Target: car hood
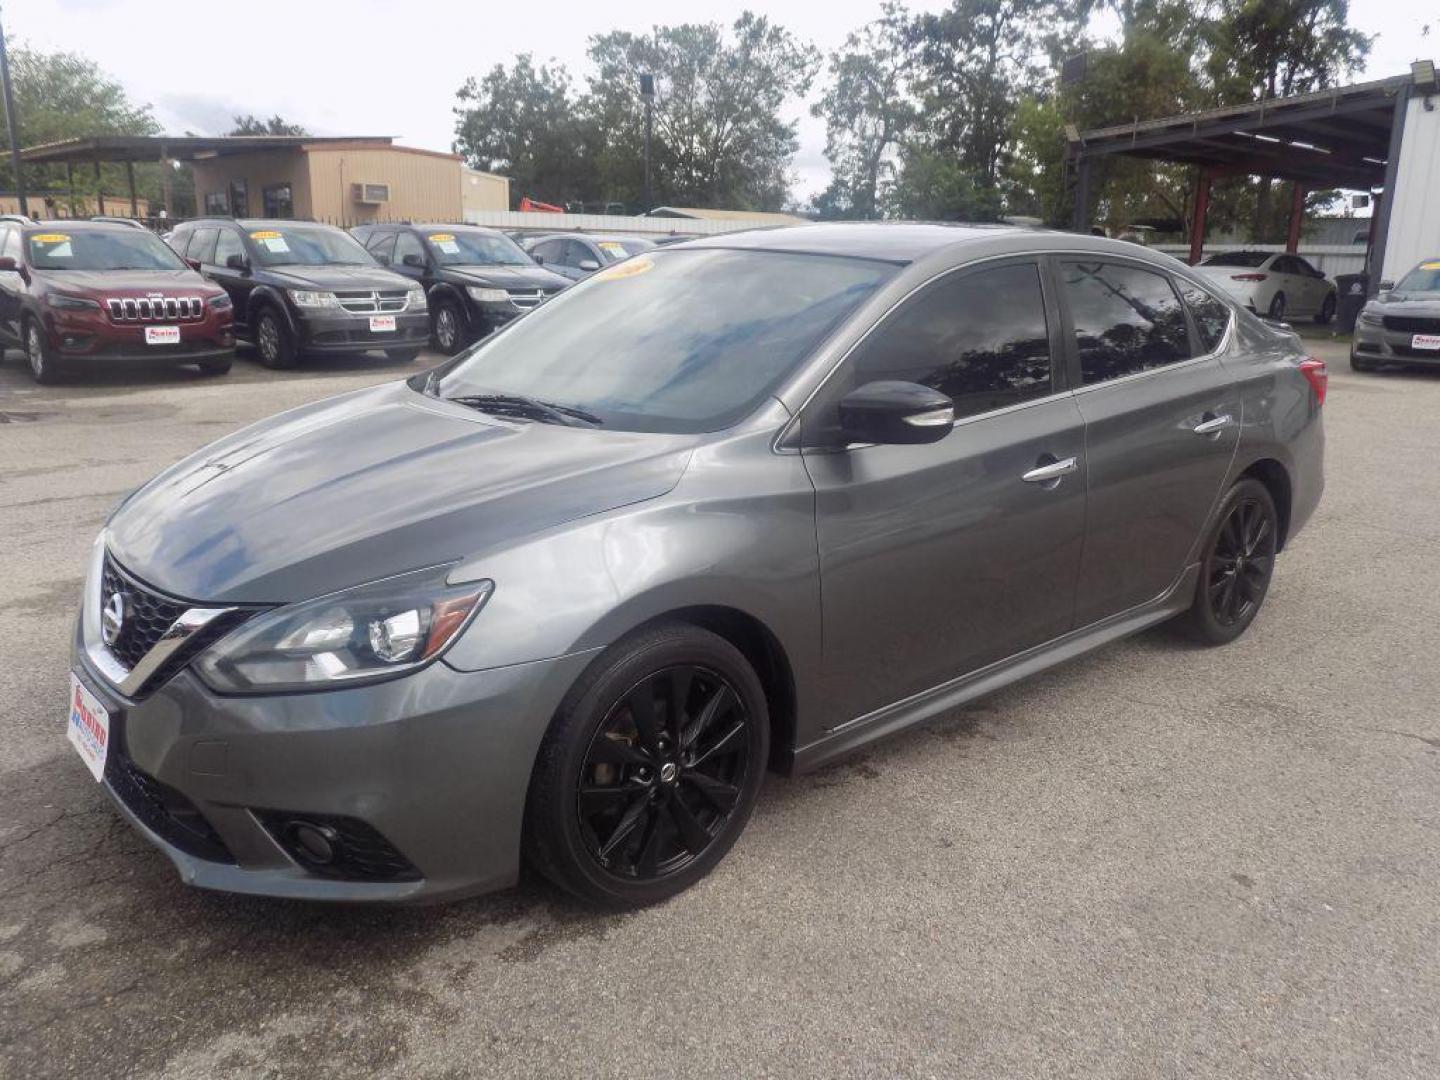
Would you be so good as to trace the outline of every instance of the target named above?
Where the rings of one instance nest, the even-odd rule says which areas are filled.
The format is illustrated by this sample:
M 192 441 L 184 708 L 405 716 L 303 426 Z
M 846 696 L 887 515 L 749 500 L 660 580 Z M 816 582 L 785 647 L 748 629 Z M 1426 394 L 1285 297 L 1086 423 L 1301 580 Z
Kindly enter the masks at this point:
M 264 272 L 274 278 L 278 283 L 289 287 L 312 288 L 329 291 L 338 290 L 407 290 L 416 286 L 409 278 L 378 266 L 350 265 L 323 265 L 290 265 L 264 268 Z
M 457 265 L 445 267 L 445 272 L 461 283 L 502 288 L 513 290 L 548 289 L 561 289 L 571 285 L 570 280 L 536 265 L 532 267 L 506 265 Z
M 459 405 L 422 396 L 402 382 L 364 390 L 281 414 L 223 439 L 166 470 L 123 502 L 108 524 L 110 552 L 125 568 L 157 588 L 182 598 L 213 603 L 278 603 L 295 601 L 413 569 L 479 555 L 514 538 L 665 493 L 680 479 L 696 437 L 617 432 L 535 423 L 504 423 Z
M 59 292 L 76 293 L 98 293 L 114 295 L 143 295 L 149 292 L 164 292 L 171 295 L 182 289 L 205 293 L 217 291 L 196 272 L 186 267 L 171 271 L 151 270 L 62 271 L 58 272 L 36 271 L 37 277 L 42 275 L 46 286 Z
M 1397 316 L 1426 317 L 1440 317 L 1440 294 L 1432 293 L 1406 293 L 1392 292 L 1378 298 L 1377 303 L 1382 314 Z

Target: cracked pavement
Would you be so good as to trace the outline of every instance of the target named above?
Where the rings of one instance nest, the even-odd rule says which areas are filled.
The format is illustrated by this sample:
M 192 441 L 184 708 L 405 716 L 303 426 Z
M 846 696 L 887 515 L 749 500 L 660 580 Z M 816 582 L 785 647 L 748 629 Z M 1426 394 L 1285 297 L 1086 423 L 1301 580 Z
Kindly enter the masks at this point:
M 122 824 L 64 739 L 68 635 L 88 548 L 114 501 L 172 460 L 245 423 L 294 404 L 415 370 L 361 358 L 270 374 L 242 358 L 229 379 L 140 370 L 37 389 L 12 352 L 0 370 L 0 914 L 0 1077 L 719 1076 L 1433 1077 L 1440 1074 L 1440 714 L 1440 469 L 1433 465 L 1440 373 L 1349 374 L 1341 347 L 1314 346 L 1331 363 L 1327 494 L 1315 519 L 1282 559 L 1265 611 L 1245 639 L 1224 650 L 1196 650 L 1156 631 L 1102 650 L 801 779 L 770 778 L 749 831 L 714 876 L 670 904 L 630 915 L 591 915 L 533 879 L 505 894 L 433 909 L 348 909 L 209 894 L 184 887 L 164 858 Z

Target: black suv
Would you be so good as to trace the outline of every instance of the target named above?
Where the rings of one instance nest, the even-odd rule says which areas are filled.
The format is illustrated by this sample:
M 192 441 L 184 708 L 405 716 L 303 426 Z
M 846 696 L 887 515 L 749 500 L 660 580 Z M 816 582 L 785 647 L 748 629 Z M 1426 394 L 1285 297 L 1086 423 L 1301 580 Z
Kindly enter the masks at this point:
M 321 224 L 283 220 L 198 219 L 177 225 L 169 240 L 172 249 L 229 293 L 234 303 L 236 336 L 254 345 L 260 362 L 271 368 L 292 368 L 304 354 L 383 350 L 388 357 L 404 362 L 414 359 L 428 342 L 429 320 L 424 292 L 408 279 L 382 267 L 344 230 Z
M 422 284 L 429 302 L 432 346 L 449 356 L 569 286 L 568 279 L 542 268 L 510 238 L 497 230 L 465 225 L 366 224 L 352 229 L 352 233 L 380 263 Z

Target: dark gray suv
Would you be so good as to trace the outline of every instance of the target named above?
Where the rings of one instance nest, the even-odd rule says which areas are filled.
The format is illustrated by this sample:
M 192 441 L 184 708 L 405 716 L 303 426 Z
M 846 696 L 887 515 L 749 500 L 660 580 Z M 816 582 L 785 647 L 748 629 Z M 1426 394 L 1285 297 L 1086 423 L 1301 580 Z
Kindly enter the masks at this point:
M 584 899 L 606 906 L 654 902 L 712 870 L 744 829 L 766 769 L 799 773 L 1098 645 L 1173 618 L 1198 641 L 1223 644 L 1245 631 L 1263 603 L 1277 556 L 1321 496 L 1325 366 L 1302 355 L 1297 339 L 1236 308 L 1177 261 L 1125 243 L 1013 228 L 826 224 L 718 237 L 642 254 L 603 270 L 430 373 L 298 408 L 225 438 L 167 470 L 121 503 L 96 542 L 74 647 L 69 738 L 124 813 L 197 886 L 345 901 L 436 899 L 512 884 L 523 858 Z

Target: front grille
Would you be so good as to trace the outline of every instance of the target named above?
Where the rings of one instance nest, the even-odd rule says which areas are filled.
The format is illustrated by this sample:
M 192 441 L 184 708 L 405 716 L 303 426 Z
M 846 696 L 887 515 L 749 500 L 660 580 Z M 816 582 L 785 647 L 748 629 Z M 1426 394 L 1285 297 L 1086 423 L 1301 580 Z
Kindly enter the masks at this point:
M 1383 319 L 1384 329 L 1404 332 L 1419 333 L 1440 334 L 1440 318 L 1433 318 L 1385 315 Z
M 355 314 L 387 314 L 403 312 L 408 306 L 408 291 L 398 290 L 371 291 L 339 291 L 335 293 L 341 307 L 348 312 Z
M 173 598 L 152 589 L 121 568 L 107 555 L 102 574 L 101 595 L 89 602 L 98 602 L 103 608 L 117 592 L 123 597 L 125 613 L 120 634 L 115 643 L 104 647 L 129 671 L 151 650 L 180 615 L 194 605 Z M 215 617 L 202 629 L 194 633 L 149 676 L 141 690 L 145 691 L 162 685 L 173 677 L 201 652 L 254 614 L 256 608 L 240 608 Z
M 204 301 L 199 297 L 130 297 L 107 299 L 107 306 L 111 320 L 117 322 L 195 321 L 204 318 Z
M 296 813 L 256 809 L 255 815 L 287 853 L 310 872 L 323 877 L 346 880 L 373 881 L 417 881 L 422 877 L 418 869 L 375 828 L 360 819 L 345 816 Z M 291 826 L 306 824 L 329 833 L 333 857 L 327 862 L 319 862 L 297 842 Z
M 102 589 L 98 602 L 103 608 L 117 592 L 123 598 L 125 614 L 120 634 L 115 643 L 106 647 L 127 668 L 133 668 L 154 646 L 180 615 L 190 606 L 151 590 L 123 571 L 107 556 L 102 575 Z
M 511 303 L 518 307 L 525 308 L 532 308 L 537 306 L 550 296 L 560 290 L 537 290 L 508 290 L 508 296 Z
M 146 773 L 133 763 L 122 746 L 123 739 L 114 739 L 112 731 L 112 742 L 104 777 L 111 790 L 144 825 L 168 843 L 194 857 L 220 863 L 235 864 L 237 860 L 209 822 L 186 796 Z

